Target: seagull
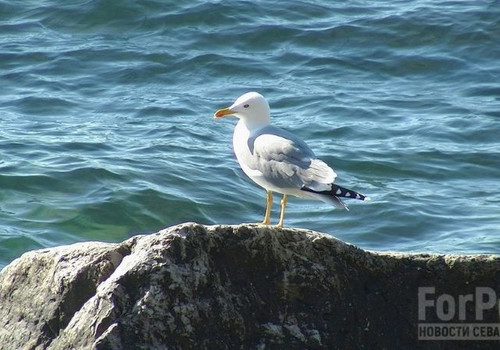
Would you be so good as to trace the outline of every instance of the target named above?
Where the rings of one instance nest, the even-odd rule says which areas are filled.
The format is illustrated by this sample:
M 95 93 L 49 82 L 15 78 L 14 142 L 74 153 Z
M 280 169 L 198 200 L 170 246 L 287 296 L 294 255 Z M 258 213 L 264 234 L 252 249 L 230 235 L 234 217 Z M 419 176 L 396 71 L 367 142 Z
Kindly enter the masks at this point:
M 232 115 L 239 119 L 233 133 L 233 149 L 240 166 L 244 173 L 258 185 L 265 189 L 267 193 L 267 200 L 265 214 L 262 224 L 269 225 L 274 192 L 282 194 L 280 214 L 278 228 L 283 228 L 285 209 L 289 195 L 319 200 L 349 210 L 340 198 L 349 198 L 367 201 L 369 197 L 352 190 L 333 184 L 337 175 L 334 170 L 316 156 L 306 143 L 290 132 L 270 124 L 270 108 L 268 103 L 262 95 L 256 92 L 248 92 L 239 97 L 230 107 L 219 109 L 213 115 L 217 119 Z

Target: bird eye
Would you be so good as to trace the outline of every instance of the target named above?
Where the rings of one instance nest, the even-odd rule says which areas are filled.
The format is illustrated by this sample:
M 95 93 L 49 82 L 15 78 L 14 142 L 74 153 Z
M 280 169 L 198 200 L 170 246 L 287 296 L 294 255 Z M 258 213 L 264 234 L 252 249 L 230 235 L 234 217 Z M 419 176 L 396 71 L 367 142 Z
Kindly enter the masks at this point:
M 249 104 L 246 104 L 242 107 L 247 108 L 249 107 Z

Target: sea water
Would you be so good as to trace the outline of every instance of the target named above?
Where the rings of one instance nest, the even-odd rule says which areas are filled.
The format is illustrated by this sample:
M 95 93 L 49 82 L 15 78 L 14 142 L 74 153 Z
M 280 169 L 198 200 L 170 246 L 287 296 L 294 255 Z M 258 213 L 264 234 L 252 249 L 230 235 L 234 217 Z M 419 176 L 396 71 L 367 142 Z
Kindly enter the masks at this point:
M 233 119 L 213 120 L 213 111 L 230 105 L 241 93 L 258 90 L 271 104 L 273 123 L 305 139 L 318 156 L 334 168 L 338 175 L 337 183 L 371 196 L 372 202 L 346 201 L 351 211 L 337 210 L 323 203 L 290 198 L 284 225 L 325 232 L 365 249 L 441 253 L 500 253 L 500 1 L 270 1 L 87 1 L 81 2 L 1 0 L 0 5 L 0 268 L 28 250 L 90 240 L 118 242 L 140 233 L 151 233 L 170 225 L 190 221 L 206 224 L 233 224 L 262 221 L 266 192 L 252 183 L 239 168 L 232 150 Z M 274 196 L 273 223 L 278 221 L 278 196 Z

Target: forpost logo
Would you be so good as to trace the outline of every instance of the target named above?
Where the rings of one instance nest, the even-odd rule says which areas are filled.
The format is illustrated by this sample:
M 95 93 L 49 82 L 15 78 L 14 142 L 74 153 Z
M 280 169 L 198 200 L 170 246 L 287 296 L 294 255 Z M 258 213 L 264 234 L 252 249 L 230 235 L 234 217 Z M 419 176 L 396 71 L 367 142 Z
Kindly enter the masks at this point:
M 497 297 L 495 290 L 489 287 L 476 287 L 474 293 L 460 295 L 440 294 L 436 294 L 436 287 L 418 287 L 418 340 L 500 340 L 500 323 L 491 323 L 484 322 L 487 314 L 489 320 L 494 319 L 500 322 L 500 301 Z M 430 323 L 428 320 L 434 320 Z

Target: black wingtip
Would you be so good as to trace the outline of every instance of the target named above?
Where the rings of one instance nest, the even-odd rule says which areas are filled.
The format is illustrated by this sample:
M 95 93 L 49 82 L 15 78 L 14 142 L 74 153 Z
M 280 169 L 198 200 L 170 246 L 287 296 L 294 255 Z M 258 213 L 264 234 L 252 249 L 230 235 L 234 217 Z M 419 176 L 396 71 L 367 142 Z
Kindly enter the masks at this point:
M 367 201 L 371 198 L 355 191 L 345 188 L 334 184 L 330 185 L 332 186 L 331 190 L 323 191 L 316 191 L 305 186 L 301 186 L 301 190 L 314 193 L 329 195 L 336 196 L 334 197 L 349 198 Z
M 357 192 L 334 184 L 332 184 L 332 188 L 331 192 L 335 195 L 339 197 L 347 198 L 351 198 L 361 200 L 369 200 L 369 197 Z

